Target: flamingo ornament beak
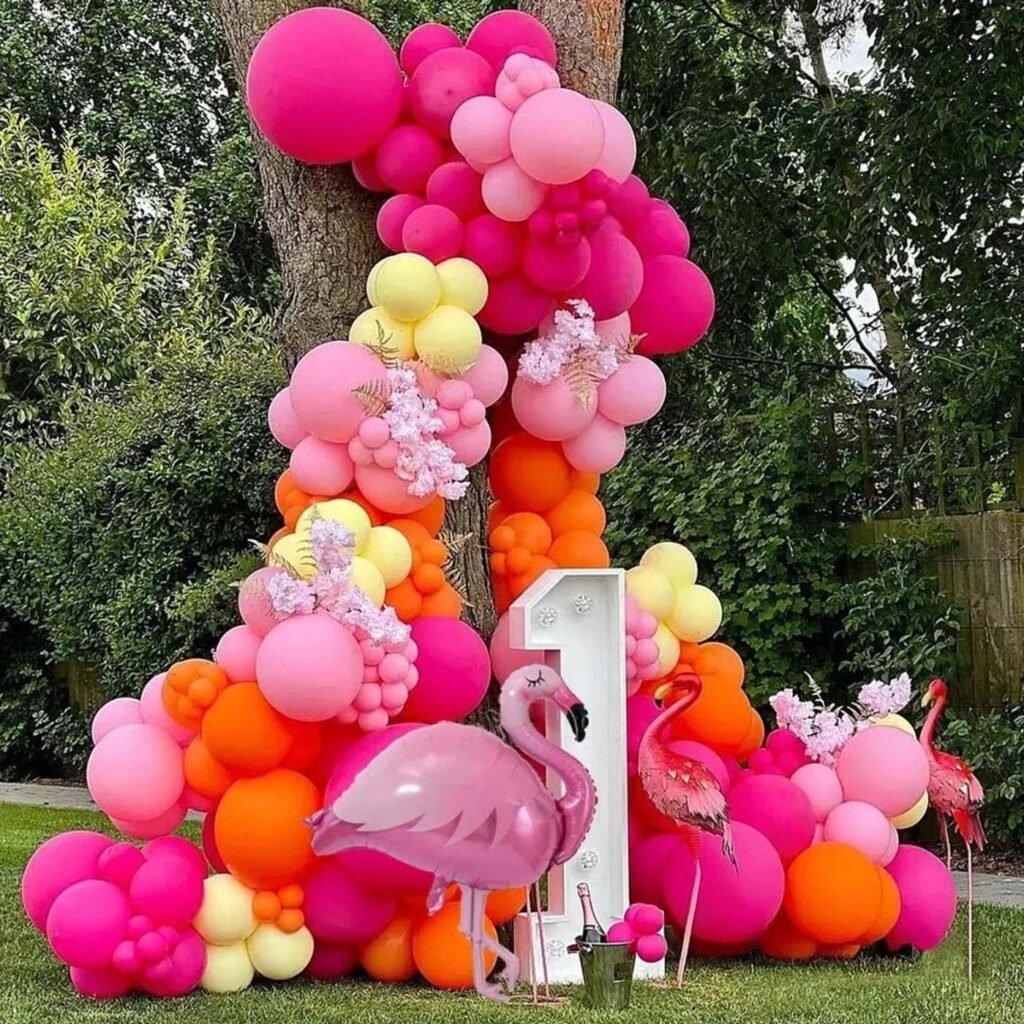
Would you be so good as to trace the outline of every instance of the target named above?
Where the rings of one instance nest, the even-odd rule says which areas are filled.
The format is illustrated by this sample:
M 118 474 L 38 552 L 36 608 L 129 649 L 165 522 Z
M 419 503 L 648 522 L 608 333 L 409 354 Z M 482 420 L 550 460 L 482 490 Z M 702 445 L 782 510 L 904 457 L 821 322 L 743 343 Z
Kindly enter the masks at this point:
M 921 700 L 921 708 L 927 708 L 935 699 L 935 695 L 930 686 L 925 692 Z

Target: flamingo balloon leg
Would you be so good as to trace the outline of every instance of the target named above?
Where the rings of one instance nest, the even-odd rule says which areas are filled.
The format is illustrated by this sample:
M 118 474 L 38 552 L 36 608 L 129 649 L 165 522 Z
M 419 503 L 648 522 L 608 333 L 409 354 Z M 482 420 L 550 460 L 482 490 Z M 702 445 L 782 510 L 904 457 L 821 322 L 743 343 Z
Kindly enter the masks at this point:
M 474 985 L 475 989 L 495 1001 L 508 1002 L 517 984 L 520 968 L 519 958 L 488 935 L 485 929 L 484 920 L 487 892 L 462 883 L 460 887 L 462 894 L 462 905 L 460 921 L 460 929 L 471 942 Z M 494 953 L 502 963 L 502 968 L 494 983 L 487 982 L 484 958 L 484 949 Z

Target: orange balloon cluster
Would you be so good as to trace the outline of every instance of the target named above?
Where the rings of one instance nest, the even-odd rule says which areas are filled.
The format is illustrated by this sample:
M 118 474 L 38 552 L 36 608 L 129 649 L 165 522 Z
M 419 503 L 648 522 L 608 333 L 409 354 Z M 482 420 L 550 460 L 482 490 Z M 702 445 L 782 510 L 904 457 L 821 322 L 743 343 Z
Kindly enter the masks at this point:
M 421 616 L 460 618 L 462 610 L 462 598 L 446 579 L 444 567 L 449 555 L 448 548 L 433 536 L 425 526 L 411 519 L 394 519 L 388 525 L 402 533 L 412 549 L 412 570 L 404 580 L 387 591 L 385 599 L 403 622 L 411 622 Z

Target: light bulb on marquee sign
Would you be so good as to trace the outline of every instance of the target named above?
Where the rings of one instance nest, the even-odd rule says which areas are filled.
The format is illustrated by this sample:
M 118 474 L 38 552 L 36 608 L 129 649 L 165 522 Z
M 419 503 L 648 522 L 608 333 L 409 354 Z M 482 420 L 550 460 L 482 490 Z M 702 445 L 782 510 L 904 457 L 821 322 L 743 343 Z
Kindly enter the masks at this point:
M 578 744 L 564 727 L 562 714 L 554 707 L 547 707 L 546 738 L 571 752 L 589 771 L 595 782 L 598 798 L 594 821 L 579 851 L 567 863 L 552 870 L 548 877 L 548 910 L 541 916 L 549 977 L 554 982 L 581 983 L 580 959 L 567 951 L 582 927 L 574 900 L 565 900 L 583 880 L 590 885 L 598 918 L 607 925 L 622 917 L 628 904 L 628 840 L 626 746 L 625 619 L 625 571 L 618 569 L 560 569 L 546 571 L 510 607 L 510 645 L 518 649 L 550 652 L 562 677 L 588 708 L 590 724 L 585 739 Z M 536 926 L 533 915 L 520 914 L 515 921 L 515 950 L 528 971 L 530 930 Z M 650 964 L 637 961 L 637 977 L 663 977 L 664 961 Z M 551 773 L 548 780 L 556 797 L 561 796 L 559 779 Z M 540 951 L 540 934 L 534 934 L 534 948 Z M 540 956 L 534 958 L 539 973 Z

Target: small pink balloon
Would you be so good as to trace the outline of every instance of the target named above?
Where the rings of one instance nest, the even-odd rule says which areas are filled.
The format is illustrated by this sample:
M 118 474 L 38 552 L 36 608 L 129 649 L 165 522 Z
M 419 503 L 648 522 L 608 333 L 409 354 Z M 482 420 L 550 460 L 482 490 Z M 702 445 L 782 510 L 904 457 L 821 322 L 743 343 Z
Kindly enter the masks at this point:
M 219 641 L 213 659 L 226 673 L 232 682 L 251 682 L 255 680 L 255 670 L 256 658 L 262 639 L 259 633 L 245 625 L 230 628 Z
M 635 949 L 637 957 L 641 960 L 648 963 L 655 963 L 661 960 L 666 956 L 668 948 L 665 936 L 658 934 L 647 934 L 637 937 Z
M 470 220 L 465 226 L 463 242 L 463 255 L 478 265 L 488 278 L 489 283 L 492 288 L 495 280 L 509 275 L 518 267 L 522 252 L 523 234 L 521 226 L 501 219 L 490 213 L 484 213 Z
M 204 941 L 192 927 L 179 929 L 179 938 L 169 956 L 164 969 L 157 975 L 144 974 L 140 979 L 140 987 L 149 994 L 163 998 L 171 998 L 183 996 L 195 988 L 199 983 L 206 965 L 206 947 Z
M 308 436 L 293 450 L 289 463 L 295 483 L 307 493 L 330 496 L 340 494 L 351 485 L 354 475 L 354 465 L 345 444 L 327 442 L 315 436 Z
M 784 865 L 788 865 L 796 856 L 810 845 L 813 839 L 815 820 L 810 801 L 799 787 L 787 778 L 771 774 L 752 775 L 731 790 L 729 797 L 730 816 L 733 822 L 742 822 L 756 829 L 768 839 L 778 853 Z
M 811 845 L 816 845 L 825 841 L 824 838 L 824 824 L 820 822 L 816 822 L 815 827 L 814 834 Z
M 411 111 L 416 119 L 425 129 L 438 138 L 448 138 L 454 115 L 461 105 L 471 98 L 491 94 L 497 72 L 481 56 L 469 49 L 451 47 L 438 50 L 423 58 L 409 82 Z
M 631 230 L 630 237 L 641 256 L 645 259 L 660 255 L 669 255 L 686 258 L 690 248 L 690 237 L 686 226 L 676 213 L 669 208 L 659 206 L 652 200 L 650 214 Z
M 123 889 L 127 890 L 135 874 L 145 862 L 145 858 L 139 848 L 128 842 L 119 842 L 103 851 L 97 863 L 97 877 L 116 885 Z
M 461 47 L 462 43 L 457 33 L 449 27 L 438 23 L 426 23 L 416 27 L 406 37 L 401 46 L 399 53 L 399 61 L 403 70 L 410 78 L 424 59 L 436 51 L 452 47 Z
M 115 729 L 125 725 L 136 724 L 141 724 L 143 720 L 141 715 L 140 702 L 136 698 L 121 697 L 107 702 L 98 710 L 92 721 L 91 728 L 91 735 L 93 743 L 97 743 L 106 735 Z
M 476 318 L 484 326 L 498 334 L 515 335 L 523 334 L 535 329 L 545 316 L 549 314 L 553 305 L 551 297 L 537 289 L 524 278 L 517 275 L 490 282 L 487 302 Z
M 291 617 L 278 625 L 264 638 L 256 658 L 256 680 L 263 695 L 274 708 L 286 717 L 307 722 L 326 721 L 350 705 L 362 685 L 363 661 L 359 646 L 347 628 L 326 615 L 302 615 Z
M 343 944 L 333 944 L 318 940 L 315 944 L 312 958 L 304 971 L 305 975 L 319 981 L 331 981 L 346 977 L 354 972 L 359 964 L 358 951 L 357 947 Z
M 602 171 L 615 182 L 621 183 L 630 176 L 636 161 L 636 140 L 632 129 L 628 121 L 622 113 L 609 104 L 599 100 L 592 100 L 604 125 L 604 145 L 596 165 L 597 169 Z
M 421 196 L 410 194 L 400 194 L 391 197 L 382 205 L 378 213 L 376 224 L 378 236 L 386 247 L 395 252 L 403 252 L 402 231 L 406 220 L 413 211 L 424 205 L 425 201 Z
M 267 587 L 270 580 L 285 573 L 285 569 L 275 566 L 267 566 L 257 570 L 245 579 L 239 589 L 238 609 L 244 623 L 260 636 L 264 636 L 281 621 L 282 617 L 275 612 Z
M 606 941 L 612 943 L 633 943 L 637 937 L 632 928 L 626 921 L 618 921 L 611 925 L 607 933 Z
M 791 781 L 801 789 L 809 799 L 817 822 L 823 823 L 834 808 L 843 801 L 843 790 L 838 776 L 832 767 L 816 763 L 812 763 L 797 769 L 791 777 Z
M 514 114 L 510 130 L 511 150 L 516 163 L 527 176 L 546 184 L 563 184 L 579 180 L 596 166 L 604 148 L 605 138 L 604 122 L 593 101 L 574 90 L 560 88 L 542 90 L 529 97 Z
M 70 979 L 76 991 L 87 998 L 99 1000 L 121 998 L 131 991 L 134 982 L 130 976 L 114 969 L 106 970 L 95 970 L 72 967 L 70 971 Z
M 519 53 L 507 58 L 496 80 L 494 92 L 496 98 L 513 113 L 531 96 L 545 89 L 558 89 L 561 84 L 557 73 L 551 65 L 538 58 Z
M 432 174 L 426 185 L 426 196 L 429 203 L 446 207 L 456 215 L 462 223 L 485 212 L 481 191 L 482 181 L 481 175 L 463 161 L 450 161 L 439 166 Z M 460 244 L 462 239 L 460 229 Z
M 29 859 L 22 874 L 21 885 L 22 904 L 29 919 L 40 932 L 45 931 L 46 919 L 53 902 L 61 892 L 78 882 L 97 876 L 100 857 L 115 844 L 109 837 L 91 831 L 75 830 L 54 836 L 38 847 Z
M 354 391 L 359 386 L 385 377 L 386 371 L 379 359 L 365 347 L 353 343 L 332 341 L 319 345 L 303 356 L 292 373 L 291 394 L 293 406 L 301 422 L 313 434 L 325 441 L 345 443 L 352 439 L 365 416 L 365 411 Z
M 387 924 L 395 914 L 396 906 L 394 899 L 371 893 L 355 882 L 335 857 L 320 862 L 303 883 L 305 898 L 303 903 L 306 925 L 315 937 L 332 943 L 359 944 L 374 938 Z
M 591 264 L 591 246 L 587 238 L 582 238 L 572 247 L 555 245 L 543 239 L 532 237 L 527 240 L 523 254 L 523 269 L 527 278 L 541 290 L 556 295 L 568 294 L 578 287 L 586 276 Z
M 402 241 L 404 249 L 424 256 L 436 264 L 457 255 L 461 248 L 463 239 L 463 228 L 459 217 L 448 207 L 437 204 L 428 204 L 414 210 L 406 219 L 402 231 Z
M 876 807 L 861 801 L 847 801 L 840 804 L 831 811 L 824 824 L 824 841 L 844 843 L 861 851 L 876 864 L 880 864 L 889 850 L 892 831 L 891 823 Z
M 708 747 L 696 741 L 684 740 L 676 740 L 668 743 L 668 749 L 681 756 L 690 758 L 706 766 L 715 778 L 723 794 L 728 794 L 732 784 L 728 771 L 721 757 Z
M 572 466 L 581 472 L 604 474 L 619 464 L 625 453 L 626 441 L 624 428 L 598 413 L 587 427 L 580 434 L 562 443 L 564 454 Z
M 509 135 L 513 113 L 495 97 L 481 95 L 469 99 L 457 109 L 451 123 L 451 137 L 456 149 L 467 159 L 480 164 L 494 164 L 510 158 L 511 152 Z
M 751 771 L 757 774 L 767 774 L 782 775 L 784 774 L 776 763 L 774 756 L 771 751 L 764 748 L 759 748 L 751 753 L 748 759 L 748 764 Z
M 665 919 L 663 910 L 657 905 L 639 902 L 635 902 L 627 908 L 623 919 L 629 923 L 637 935 L 648 935 L 656 933 L 664 927 Z
M 599 386 L 597 406 L 599 412 L 610 420 L 624 426 L 639 424 L 652 418 L 663 406 L 666 395 L 666 382 L 663 374 L 658 366 L 643 356 L 634 355 Z
M 631 230 L 645 219 L 650 209 L 650 198 L 648 189 L 641 179 L 631 174 L 618 188 L 612 188 L 607 195 L 608 211 L 626 230 Z
M 292 406 L 288 387 L 284 388 L 275 395 L 268 410 L 268 422 L 271 433 L 281 446 L 292 449 L 309 434 L 299 421 Z
M 894 880 L 900 893 L 901 905 L 899 918 L 886 940 L 890 949 L 895 950 L 908 945 L 922 951 L 934 949 L 946 937 L 955 917 L 957 896 L 953 878 L 940 859 L 917 846 L 903 845 L 886 869 Z
M 647 259 L 643 264 L 643 286 L 630 310 L 634 331 L 643 336 L 637 350 L 647 356 L 684 351 L 696 344 L 706 332 L 714 316 L 715 302 L 712 286 L 701 269 L 691 262 L 680 257 L 665 255 Z
M 482 195 L 487 209 L 501 219 L 511 222 L 526 221 L 542 204 L 547 190 L 546 186 L 528 175 L 515 160 L 510 158 L 487 169 L 483 176 Z
M 417 193 L 423 190 L 431 174 L 444 161 L 444 151 L 435 137 L 420 125 L 402 124 L 392 129 L 380 144 L 376 152 L 375 169 L 381 181 L 391 190 L 401 193 Z
M 836 769 L 846 800 L 863 801 L 875 805 L 888 819 L 903 814 L 915 805 L 927 788 L 929 773 L 927 758 L 916 737 L 891 726 L 876 725 L 858 732 L 845 744 L 837 760 Z
M 617 317 L 631 308 L 640 293 L 644 282 L 644 264 L 632 243 L 624 235 L 613 232 L 602 231 L 591 237 L 591 261 L 587 274 L 575 290 L 574 294 L 584 299 L 592 306 L 597 320 L 606 320 Z
M 166 813 L 176 804 L 184 788 L 183 751 L 174 739 L 157 727 L 146 724 L 131 724 L 123 726 L 104 736 L 94 748 L 87 764 L 87 782 L 90 793 L 100 808 L 112 818 L 128 821 L 148 821 Z
M 200 794 L 187 785 L 182 795 L 181 802 L 187 810 L 194 810 L 203 814 L 213 810 L 214 804 L 213 800 Z
M 497 350 L 487 345 L 483 345 L 473 366 L 460 377 L 472 387 L 474 397 L 488 407 L 492 405 L 503 395 L 508 384 L 509 375 L 507 365 L 504 359 Z
M 484 57 L 496 72 L 500 69 L 512 53 L 524 53 L 543 60 L 554 67 L 557 60 L 557 51 L 551 34 L 542 22 L 528 14 L 514 10 L 500 10 L 487 16 L 477 23 L 467 39 L 466 47 Z
M 125 835 L 137 839 L 145 840 L 165 836 L 179 827 L 186 817 L 187 807 L 183 801 L 179 800 L 166 811 L 154 818 L 138 821 L 126 820 L 113 817 L 111 819 L 115 826 Z
M 364 497 L 378 508 L 386 512 L 401 515 L 416 511 L 426 506 L 434 496 L 418 497 L 409 493 L 409 482 L 401 479 L 391 470 L 374 465 L 357 465 L 355 475 L 356 485 Z
M 561 375 L 549 384 L 539 384 L 521 375 L 516 377 L 511 390 L 512 408 L 520 425 L 529 433 L 543 440 L 562 441 L 578 436 L 592 421 L 596 414 L 596 403 L 585 404 Z
M 46 919 L 46 935 L 51 947 L 56 955 L 69 966 L 95 970 L 105 970 L 111 966 L 114 949 L 126 937 L 131 913 L 127 896 L 119 887 L 109 882 L 89 879 L 75 883 L 59 894 L 53 902 Z
M 157 856 L 142 865 L 131 880 L 129 895 L 133 912 L 144 915 L 161 924 L 184 925 L 189 924 L 199 910 L 203 900 L 203 883 L 206 872 L 193 861 L 173 856 Z

